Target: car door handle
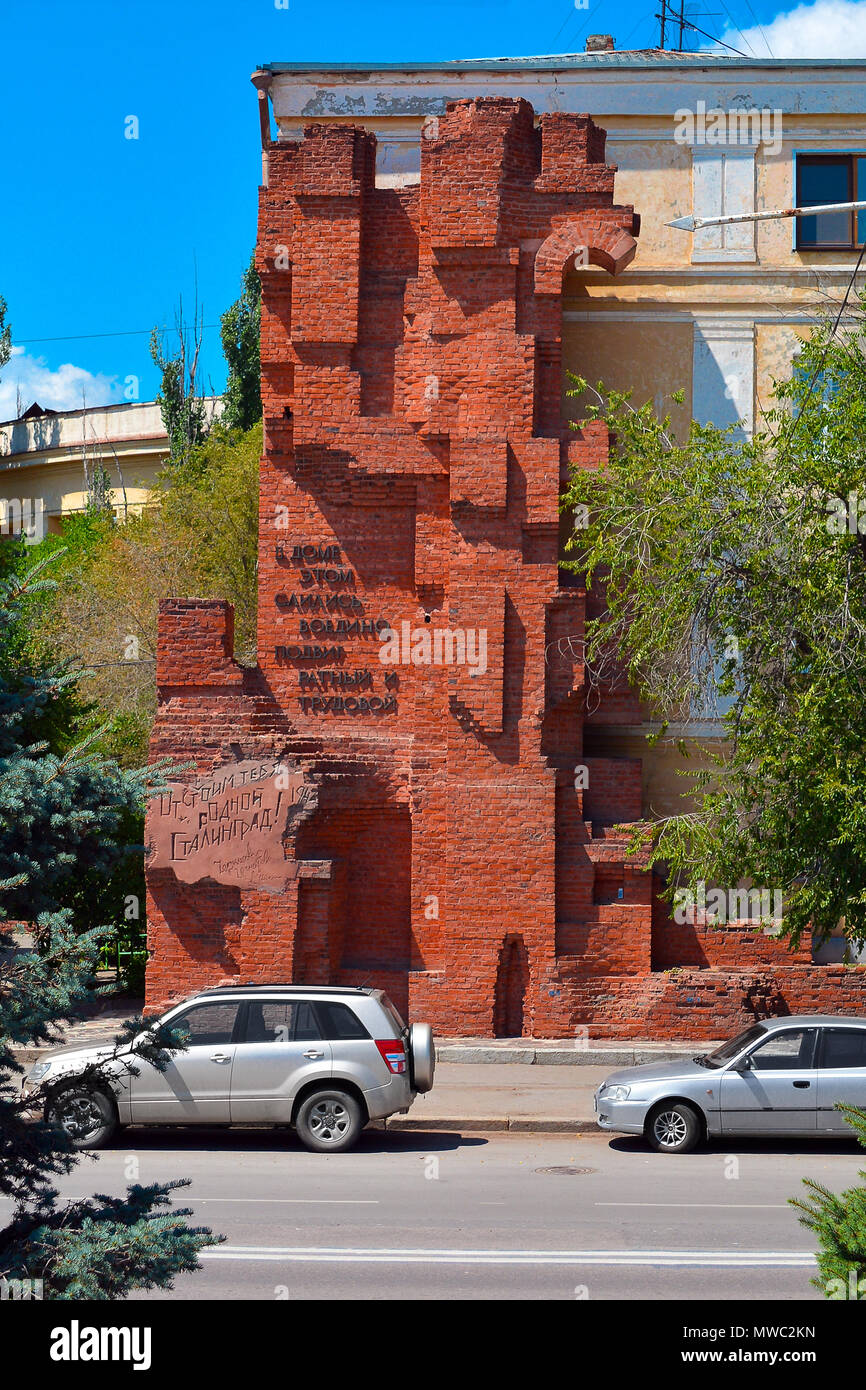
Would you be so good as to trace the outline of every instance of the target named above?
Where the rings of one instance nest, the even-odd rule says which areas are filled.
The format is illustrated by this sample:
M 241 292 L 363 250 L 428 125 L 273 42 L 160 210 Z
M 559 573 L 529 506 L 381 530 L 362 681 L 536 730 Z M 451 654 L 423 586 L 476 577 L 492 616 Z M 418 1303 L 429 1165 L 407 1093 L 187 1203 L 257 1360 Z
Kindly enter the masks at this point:
M 316 1059 L 324 1057 L 324 1052 L 313 1049 L 309 1049 L 303 1053 L 303 1056 L 308 1059 Z
M 228 1055 L 223 1053 L 216 1053 L 211 1055 L 211 1061 L 223 1064 L 230 1062 L 232 1058 Z
M 807 1080 L 797 1080 L 793 1082 L 794 1087 L 800 1089 L 805 1089 L 809 1088 L 811 1083 Z

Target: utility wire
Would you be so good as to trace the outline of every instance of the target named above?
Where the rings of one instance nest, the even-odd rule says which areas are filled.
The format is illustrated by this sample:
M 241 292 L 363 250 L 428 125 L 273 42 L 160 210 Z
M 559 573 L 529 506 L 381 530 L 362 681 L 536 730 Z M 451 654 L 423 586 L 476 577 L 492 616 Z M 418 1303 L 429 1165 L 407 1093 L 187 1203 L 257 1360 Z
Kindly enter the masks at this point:
M 554 39 L 552 42 L 555 45 L 563 31 L 574 17 L 572 12 L 574 8 L 573 4 L 569 4 L 569 10 Z
M 20 346 L 56 342 L 61 342 L 111 338 L 123 336 L 135 336 L 144 335 L 148 336 L 155 330 L 151 329 L 144 330 L 126 330 L 113 332 L 69 335 L 29 339 L 15 339 L 12 346 Z M 157 331 L 167 333 L 178 331 L 176 327 L 163 326 L 157 326 Z M 197 325 L 200 331 L 218 328 L 219 324 Z M 182 325 L 180 332 L 194 331 L 196 325 Z
M 775 60 L 775 56 L 767 39 L 763 29 L 749 0 L 744 0 L 764 41 L 770 56 Z
M 579 36 L 595 14 L 602 6 L 603 0 L 598 0 L 598 2 L 585 16 L 582 22 L 571 37 L 568 42 L 573 43 Z M 576 16 L 569 16 L 560 28 L 557 38 L 557 40 L 569 23 L 571 18 Z
M 752 56 L 756 57 L 754 49 L 741 28 L 735 22 L 729 10 L 725 0 L 721 0 L 722 5 L 731 25 L 731 29 L 736 31 L 749 48 Z
M 803 417 L 807 406 L 823 369 L 831 343 L 837 332 L 854 285 L 859 270 L 866 254 L 866 242 L 865 242 L 849 279 L 848 284 L 823 352 L 808 384 L 805 397 L 795 418 L 787 438 L 782 440 L 782 444 L 791 443 L 800 421 Z

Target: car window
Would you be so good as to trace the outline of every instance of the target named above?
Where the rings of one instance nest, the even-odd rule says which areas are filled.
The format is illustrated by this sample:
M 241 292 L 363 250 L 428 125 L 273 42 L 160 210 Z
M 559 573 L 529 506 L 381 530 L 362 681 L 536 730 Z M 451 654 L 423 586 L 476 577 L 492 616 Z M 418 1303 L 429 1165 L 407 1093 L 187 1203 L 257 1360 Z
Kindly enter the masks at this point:
M 768 1040 L 754 1048 L 750 1055 L 752 1066 L 757 1070 L 793 1070 L 811 1067 L 815 1029 L 797 1029 L 769 1035 Z
M 272 1042 L 277 1043 L 293 1040 L 318 1040 L 321 1036 L 313 1008 L 308 1001 L 251 1001 L 248 1005 L 247 1023 L 245 1039 L 248 1043 Z
M 858 1030 L 826 1029 L 823 1038 L 823 1054 L 821 1064 L 823 1068 L 862 1068 L 866 1071 L 866 1029 Z
M 318 1001 L 316 1006 L 322 1025 L 322 1038 L 329 1040 L 342 1040 L 365 1039 L 370 1037 L 368 1031 L 349 1007 L 342 1003 Z
M 293 1036 L 297 1040 L 320 1040 L 322 1035 L 314 1007 L 310 1001 L 299 1001 L 296 1005 L 294 1032 Z
M 226 1045 L 232 1041 L 239 1007 L 237 1002 L 214 1002 L 193 1007 L 186 1013 L 170 1021 L 170 1026 L 186 1037 L 188 1046 Z
M 398 1036 L 402 1036 L 405 1026 L 404 1022 L 397 1008 L 385 993 L 380 993 L 379 998 L 379 1002 L 396 1027 Z
M 720 1066 L 731 1060 L 751 1043 L 766 1035 L 766 1031 L 761 1025 L 754 1025 L 739 1034 L 733 1039 L 708 1054 L 704 1060 L 715 1066 Z

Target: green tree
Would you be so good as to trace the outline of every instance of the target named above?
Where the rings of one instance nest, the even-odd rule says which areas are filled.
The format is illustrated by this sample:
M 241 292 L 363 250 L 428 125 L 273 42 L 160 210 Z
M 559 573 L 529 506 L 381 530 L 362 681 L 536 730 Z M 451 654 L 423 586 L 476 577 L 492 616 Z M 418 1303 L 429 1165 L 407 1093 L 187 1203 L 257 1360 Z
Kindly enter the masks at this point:
M 5 321 L 7 306 L 5 299 L 0 295 L 0 368 L 7 363 L 11 356 L 11 328 Z
M 227 383 L 223 399 L 225 404 L 223 421 L 229 429 L 248 430 L 262 418 L 262 410 L 260 384 L 260 346 L 261 282 L 255 269 L 254 255 L 242 277 L 241 296 L 221 315 L 221 342 L 228 369 Z
M 598 392 L 589 417 L 606 419 L 612 433 L 609 463 L 601 469 L 575 469 L 562 504 L 578 522 L 570 544 L 573 567 L 604 588 L 607 608 L 587 625 L 586 654 L 590 675 L 600 686 L 626 677 L 662 722 L 707 717 L 707 710 L 721 712 L 725 740 L 720 754 L 697 760 L 683 812 L 636 830 L 635 843 L 650 841 L 652 861 L 672 867 L 669 894 L 702 881 L 731 887 L 743 880 L 784 893 L 783 931 L 794 945 L 810 923 L 819 941 L 841 923 L 851 942 L 866 940 L 866 497 L 866 365 L 857 324 L 846 331 L 823 321 L 803 348 L 794 374 L 776 387 L 776 400 L 751 440 L 735 430 L 694 423 L 680 442 L 649 405 L 634 410 L 625 394 Z M 574 395 L 588 390 L 586 381 L 574 378 Z
M 57 1025 L 84 994 L 104 928 L 79 936 L 73 929 L 70 909 L 61 905 L 67 884 L 82 871 L 110 875 L 123 849 L 119 835 L 123 815 L 138 812 L 144 799 L 163 784 L 164 764 L 126 773 L 83 743 L 59 757 L 42 744 L 28 742 L 25 730 L 74 678 L 67 672 L 42 673 L 31 681 L 10 681 L 0 669 L 0 1195 L 13 1201 L 12 1214 L 0 1232 L 0 1275 L 7 1279 L 44 1279 L 49 1299 L 117 1298 L 137 1288 L 170 1287 L 177 1274 L 198 1268 L 198 1252 L 215 1239 L 207 1229 L 187 1225 L 188 1209 L 170 1209 L 171 1193 L 184 1182 L 129 1187 L 124 1195 L 62 1201 L 53 1181 L 73 1168 L 79 1159 L 64 1131 L 41 1118 L 30 1123 L 17 1081 L 22 1069 L 13 1047 L 58 1041 Z M 47 557 L 18 579 L 0 580 L 0 632 L 17 619 L 20 601 L 45 589 Z M 180 1041 L 166 1033 L 141 1055 L 161 1066 Z M 30 923 L 35 945 L 27 949 L 16 935 L 17 922 Z M 90 1068 L 85 1080 L 98 1085 L 101 1062 Z M 140 1024 L 131 1026 L 115 1046 L 114 1057 Z
M 83 556 L 93 556 L 111 525 L 111 518 L 83 515 L 72 518 L 68 530 L 69 546 L 62 546 L 60 537 L 50 535 L 29 553 L 34 563 L 49 556 L 53 581 L 50 588 L 21 592 L 16 605 L 17 615 L 0 627 L 0 669 L 9 691 L 24 696 L 45 680 L 55 684 L 59 675 L 70 677 L 47 701 L 29 705 L 21 721 L 20 734 L 22 744 L 43 744 L 48 752 L 60 758 L 85 739 L 93 739 L 94 752 L 106 752 L 123 744 L 115 723 L 96 702 L 82 697 L 80 662 L 71 651 L 58 663 L 57 644 L 47 641 L 46 616 L 65 566 L 70 573 Z M 109 876 L 96 867 L 84 868 L 57 888 L 59 906 L 71 909 L 74 929 L 82 934 L 110 921 L 143 944 L 143 906 L 145 899 L 143 860 L 143 816 L 138 808 L 122 812 L 117 835 L 126 852 L 119 855 Z M 0 575 L 11 581 L 23 565 L 29 550 L 20 540 L 11 537 L 0 542 Z
M 820 1247 L 817 1257 L 820 1276 L 810 1281 L 831 1299 L 858 1299 L 866 1297 L 866 1186 L 853 1187 L 837 1195 L 815 1180 L 803 1179 L 804 1184 L 811 1194 L 809 1200 L 790 1199 L 791 1205 L 803 1212 L 800 1222 L 818 1236 Z M 855 1133 L 860 1147 L 866 1147 L 866 1112 L 860 1109 L 839 1104 L 837 1108 L 842 1111 Z M 861 1170 L 858 1175 L 866 1184 L 866 1172 Z
M 256 646 L 258 511 L 258 470 L 261 451 L 261 424 L 244 434 L 226 431 L 218 420 L 207 440 L 193 451 L 185 463 L 169 464 L 157 480 L 153 506 L 119 526 L 96 519 L 71 526 L 69 552 L 59 561 L 58 587 L 39 610 L 32 608 L 31 642 L 41 651 L 65 655 L 87 669 L 79 688 L 94 707 L 89 728 L 100 722 L 108 726 L 101 745 L 128 767 L 144 759 L 156 706 L 155 671 L 158 600 L 172 596 L 228 598 L 235 607 L 236 654 L 241 662 L 255 662 Z M 44 545 L 54 547 L 56 539 L 47 536 Z
M 174 352 L 166 350 L 164 333 L 158 327 L 152 330 L 150 342 L 151 357 L 161 374 L 161 384 L 157 398 L 170 446 L 172 463 L 187 463 L 193 449 L 205 439 L 208 429 L 207 408 L 199 385 L 199 362 L 204 322 L 196 304 L 192 325 L 188 326 L 183 321 L 183 302 L 180 298 L 175 328 L 177 346 Z

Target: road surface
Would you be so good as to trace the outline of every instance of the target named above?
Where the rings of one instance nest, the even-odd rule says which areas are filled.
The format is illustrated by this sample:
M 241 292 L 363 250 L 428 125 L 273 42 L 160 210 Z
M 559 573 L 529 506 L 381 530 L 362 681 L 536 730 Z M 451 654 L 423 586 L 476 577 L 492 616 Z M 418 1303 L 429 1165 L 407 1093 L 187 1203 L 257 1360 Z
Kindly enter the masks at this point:
M 686 1156 L 653 1155 L 638 1139 L 558 1135 L 365 1132 L 358 1150 L 342 1155 L 310 1155 L 287 1130 L 126 1130 L 111 1149 L 84 1163 L 59 1185 L 68 1194 L 121 1191 L 128 1181 L 147 1183 L 184 1176 L 192 1183 L 177 1201 L 192 1206 L 196 1220 L 225 1235 L 226 1243 L 204 1253 L 202 1272 L 179 1278 L 173 1292 L 136 1297 L 243 1299 L 658 1299 L 821 1299 L 812 1286 L 814 1241 L 787 1204 L 808 1174 L 838 1191 L 855 1183 L 863 1154 L 853 1142 L 742 1141 L 736 1148 L 719 1145 Z

